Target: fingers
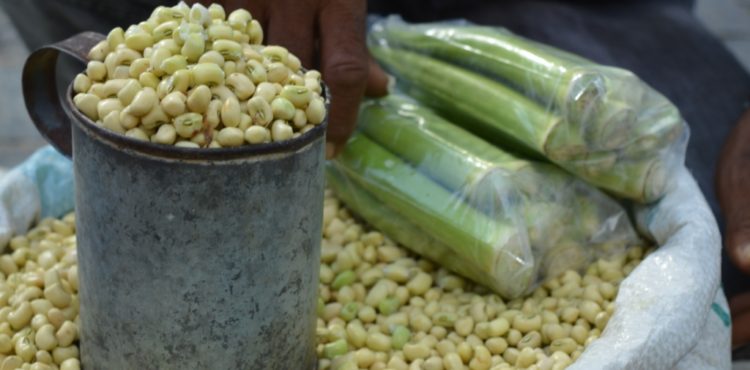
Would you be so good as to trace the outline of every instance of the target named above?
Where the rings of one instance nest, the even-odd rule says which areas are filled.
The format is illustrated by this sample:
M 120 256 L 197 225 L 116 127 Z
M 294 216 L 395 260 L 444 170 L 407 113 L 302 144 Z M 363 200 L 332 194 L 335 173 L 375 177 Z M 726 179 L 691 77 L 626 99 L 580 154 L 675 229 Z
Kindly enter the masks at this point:
M 291 52 L 299 58 L 305 68 L 313 68 L 313 63 L 315 32 L 315 9 L 309 1 L 287 0 L 276 0 L 274 4 L 268 11 L 267 45 L 280 45 L 285 47 Z
M 369 97 L 381 97 L 388 94 L 390 79 L 388 76 L 371 56 L 369 59 L 368 76 L 365 95 Z
M 728 253 L 736 265 L 745 272 L 750 273 L 750 193 L 746 190 L 750 188 L 750 148 L 747 144 L 750 140 L 750 111 L 748 111 L 733 130 L 724 146 L 717 171 L 717 193 L 726 224 L 725 235 L 725 244 Z
M 365 14 L 366 8 L 364 0 L 327 0 L 319 10 L 320 30 L 321 61 L 323 77 L 330 90 L 331 96 L 331 106 L 329 116 L 328 140 L 334 147 L 330 150 L 334 155 L 338 153 L 354 129 L 360 101 L 363 97 L 368 75 L 368 58 L 365 43 Z

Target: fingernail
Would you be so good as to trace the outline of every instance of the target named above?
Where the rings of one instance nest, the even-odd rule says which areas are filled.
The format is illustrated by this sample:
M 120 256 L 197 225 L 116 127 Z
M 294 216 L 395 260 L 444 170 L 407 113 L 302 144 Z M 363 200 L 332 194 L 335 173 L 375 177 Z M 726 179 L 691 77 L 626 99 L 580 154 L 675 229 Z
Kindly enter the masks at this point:
M 332 159 L 334 156 L 336 149 L 334 144 L 329 142 L 327 142 L 326 145 L 326 159 Z

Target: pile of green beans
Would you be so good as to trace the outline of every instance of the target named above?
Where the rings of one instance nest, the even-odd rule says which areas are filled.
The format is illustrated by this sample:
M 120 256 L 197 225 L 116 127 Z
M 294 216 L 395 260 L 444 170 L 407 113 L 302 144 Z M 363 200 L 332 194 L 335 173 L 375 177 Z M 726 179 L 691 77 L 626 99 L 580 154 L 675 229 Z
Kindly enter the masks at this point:
M 615 308 L 614 302 L 620 282 L 637 266 L 649 251 L 641 247 L 633 247 L 624 255 L 591 264 L 583 276 L 572 270 L 546 281 L 529 296 L 508 301 L 489 291 L 401 248 L 382 234 L 363 225 L 327 189 L 324 206 L 324 225 L 321 255 L 317 328 L 317 348 L 320 370 L 489 370 L 512 369 L 563 370 L 579 357 L 588 344 L 600 336 Z M 44 219 L 26 234 L 13 237 L 0 255 L 0 370 L 79 370 L 79 311 L 75 216 L 71 213 L 60 219 Z
M 326 105 L 322 96 L 321 74 L 314 70 L 303 71 L 300 60 L 282 46 L 263 46 L 263 29 L 247 10 L 237 9 L 227 16 L 222 6 L 214 3 L 207 8 L 200 4 L 189 7 L 182 2 L 174 7 L 157 7 L 147 20 L 124 30 L 118 27 L 109 32 L 106 39 L 93 47 L 88 56 L 90 60 L 84 73 L 78 74 L 73 82 L 74 102 L 79 110 L 98 125 L 131 138 L 167 145 L 196 148 L 218 148 L 283 141 L 296 138 L 322 123 L 326 115 Z

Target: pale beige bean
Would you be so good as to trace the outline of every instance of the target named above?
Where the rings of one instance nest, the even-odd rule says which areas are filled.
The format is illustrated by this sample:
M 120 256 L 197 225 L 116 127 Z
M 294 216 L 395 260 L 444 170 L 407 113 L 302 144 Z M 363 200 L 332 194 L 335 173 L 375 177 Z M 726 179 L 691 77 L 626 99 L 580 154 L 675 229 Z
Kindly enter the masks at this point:
M 186 113 L 179 116 L 174 119 L 174 124 L 175 130 L 178 135 L 183 138 L 189 138 L 193 136 L 196 132 L 202 128 L 203 117 L 197 113 Z
M 87 93 L 91 86 L 91 79 L 86 75 L 80 72 L 75 78 L 73 84 L 73 88 L 74 92 L 79 93 Z
M 320 82 L 317 80 L 312 79 L 308 78 L 304 78 L 304 86 L 310 91 L 319 94 L 323 93 L 322 92 L 322 88 Z
M 274 118 L 274 119 L 288 121 L 293 120 L 296 110 L 293 104 L 287 99 L 283 97 L 276 97 L 271 103 L 271 108 Z
M 267 128 L 260 126 L 253 125 L 247 128 L 244 135 L 246 141 L 251 144 L 255 144 L 266 143 L 271 141 L 271 132 Z
M 33 330 L 37 330 L 37 331 L 43 326 L 47 324 L 49 324 L 49 322 L 45 314 L 36 314 L 32 317 L 30 325 Z
M 58 346 L 58 341 L 55 335 L 55 330 L 54 326 L 50 324 L 46 324 L 39 328 L 36 332 L 34 338 L 34 342 L 37 348 L 45 351 L 49 351 L 53 349 Z
M 210 41 L 213 41 L 223 39 L 230 39 L 233 33 L 233 29 L 229 25 L 221 23 L 215 23 L 208 27 L 207 34 Z
M 573 352 L 578 346 L 575 340 L 571 338 L 562 338 L 551 342 L 549 346 L 550 352 L 555 352 L 560 351 L 564 353 L 569 354 Z
M 515 366 L 522 368 L 529 368 L 532 364 L 536 363 L 537 359 L 536 354 L 533 349 L 529 348 L 523 348 L 518 354 L 515 362 Z
M 266 46 L 261 50 L 261 54 L 268 59 L 271 63 L 278 62 L 284 64 L 286 64 L 288 60 L 290 54 L 287 49 L 281 46 Z
M 296 56 L 292 54 L 289 54 L 288 57 L 286 64 L 287 66 L 291 71 L 291 72 L 296 74 L 300 69 L 302 66 L 300 59 Z
M 523 333 L 526 333 L 537 330 L 540 330 L 542 325 L 542 317 L 536 314 L 531 315 L 518 315 L 514 317 L 513 322 L 513 328 Z
M 254 96 L 262 98 L 270 104 L 271 100 L 272 102 L 277 94 L 275 86 L 273 84 L 266 82 L 261 82 L 257 87 Z
M 224 125 L 229 128 L 235 128 L 239 125 L 241 118 L 241 114 L 240 105 L 236 97 L 232 96 L 225 100 L 223 105 L 221 109 L 221 120 Z M 242 143 L 243 135 L 241 130 L 237 129 L 236 132 L 232 131 L 232 137 L 238 138 L 239 138 L 239 143 L 235 145 L 239 145 Z M 238 134 L 240 136 L 235 137 L 234 134 Z M 225 145 L 219 140 L 220 144 Z M 235 143 L 231 139 L 230 142 Z M 230 146 L 235 146 L 233 145 L 227 145 Z
M 160 81 L 158 77 L 157 76 L 150 72 L 144 72 L 138 76 L 138 80 L 141 85 L 141 86 L 150 88 L 155 89 L 157 88 Z
M 130 78 L 138 79 L 143 73 L 147 72 L 148 68 L 150 68 L 150 58 L 138 58 L 132 62 L 128 68 Z
M 67 347 L 58 347 L 54 349 L 52 353 L 54 362 L 58 365 L 69 359 L 74 358 L 79 358 L 79 352 L 77 346 L 69 346 Z
M 157 76 L 161 76 L 166 72 L 161 68 L 163 61 L 172 56 L 172 53 L 168 49 L 164 48 L 155 49 L 151 55 L 149 59 L 150 63 L 150 71 Z
M 292 121 L 294 128 L 300 130 L 304 129 L 307 125 L 307 119 L 306 115 L 304 111 L 300 109 L 297 109 L 293 118 Z
M 307 118 L 309 122 L 316 125 L 322 123 L 325 118 L 326 113 L 326 109 L 325 104 L 321 98 L 313 98 L 306 109 Z
M 74 96 L 74 103 L 79 110 L 85 115 L 89 118 L 94 121 L 98 119 L 98 111 L 97 107 L 99 102 L 100 102 L 100 98 L 93 94 L 82 93 Z
M 64 347 L 70 346 L 78 337 L 78 326 L 71 321 L 67 320 L 62 323 L 59 328 L 54 334 L 59 346 Z
M 366 341 L 367 347 L 374 351 L 385 352 L 391 349 L 391 341 L 389 337 L 381 333 L 377 332 L 375 333 L 371 333 L 368 337 Z
M 156 133 L 151 137 L 151 141 L 155 143 L 170 145 L 174 144 L 177 137 L 176 128 L 171 124 L 163 124 L 159 126 L 159 127 Z
M 219 125 L 221 121 L 220 114 L 222 107 L 223 103 L 220 99 L 215 99 L 210 102 L 207 110 L 205 114 L 205 123 L 209 125 L 210 127 L 215 128 Z
M 180 54 L 181 52 L 181 45 L 177 43 L 174 39 L 175 38 L 171 38 L 167 39 L 163 39 L 156 43 L 153 47 L 153 49 L 164 48 L 168 49 L 173 55 Z
M 300 109 L 305 108 L 310 102 L 312 98 L 312 94 L 310 90 L 303 86 L 293 86 L 289 85 L 284 87 L 280 93 L 280 96 L 285 98 L 294 104 L 295 107 Z
M 216 51 L 211 50 L 206 52 L 200 57 L 198 62 L 199 64 L 208 63 L 214 64 L 218 67 L 221 66 L 223 67 L 225 63 L 225 59 L 221 54 Z
M 37 349 L 30 337 L 24 336 L 15 342 L 14 348 L 15 354 L 21 358 L 25 362 L 30 362 L 34 357 L 37 351 Z
M 14 356 L 9 356 L 4 359 L 0 365 L 0 370 L 15 370 L 21 368 L 24 362 L 22 358 L 16 355 L 12 355 Z
M 515 329 L 511 329 L 508 333 L 506 337 L 507 340 L 510 345 L 515 346 L 520 342 L 523 337 L 520 331 L 519 331 Z
M 153 130 L 157 128 L 161 125 L 169 122 L 169 118 L 159 104 L 153 106 L 152 110 L 141 118 L 141 123 L 144 128 L 148 130 Z
M 77 358 L 71 358 L 64 360 L 60 365 L 59 370 L 79 370 L 81 369 L 80 362 Z
M 115 50 L 119 45 L 124 43 L 124 30 L 120 27 L 114 27 L 108 34 L 106 38 L 110 50 Z
M 187 97 L 181 92 L 172 92 L 163 98 L 160 103 L 162 110 L 167 114 L 173 117 L 175 117 L 185 113 L 186 109 L 186 103 Z
M 225 74 L 225 76 L 228 76 L 232 74 L 237 72 L 237 64 L 233 61 L 226 61 L 223 67 L 223 70 Z
M 44 297 L 49 301 L 55 306 L 59 308 L 64 308 L 69 306 L 71 302 L 71 295 L 63 287 L 61 283 L 55 283 L 44 288 Z M 31 310 L 30 305 L 28 310 Z
M 120 123 L 120 117 L 121 111 L 113 111 L 106 115 L 102 121 L 102 126 L 112 131 L 122 134 L 124 134 L 126 130 L 124 128 Z
M 602 311 L 600 306 L 596 302 L 590 301 L 583 301 L 580 305 L 580 313 L 582 317 L 591 323 L 595 323 L 595 319 L 597 314 L 598 314 Z
M 174 55 L 163 59 L 159 67 L 160 70 L 169 75 L 173 75 L 175 73 L 180 70 L 185 70 L 188 64 L 187 57 L 180 55 Z
M 102 41 L 93 46 L 90 50 L 88 54 L 88 59 L 94 61 L 103 61 L 106 56 L 110 51 L 109 45 L 107 41 Z
M 113 112 L 117 112 L 119 117 L 119 112 L 123 110 L 123 106 L 119 99 L 113 98 L 106 98 L 108 99 L 103 99 L 98 102 L 97 107 L 97 116 L 100 118 L 106 117 L 109 114 Z
M 135 95 L 130 105 L 128 105 L 128 114 L 132 115 L 136 117 L 141 117 L 149 113 L 158 102 L 157 96 L 154 89 L 149 87 L 145 87 Z
M 91 61 L 87 64 L 86 73 L 87 77 L 92 81 L 103 81 L 107 75 L 107 71 L 106 67 L 103 62 L 97 61 Z
M 125 136 L 138 140 L 143 141 L 149 141 L 149 137 L 144 130 L 138 127 L 135 127 L 126 131 Z
M 264 65 L 260 61 L 251 59 L 247 61 L 245 69 L 245 73 L 249 76 L 253 83 L 258 84 L 268 81 L 267 71 Z
M 225 75 L 223 70 L 217 64 L 201 62 L 201 63 L 197 64 L 192 68 L 193 80 L 196 85 L 201 85 L 216 86 L 224 83 Z
M 190 63 L 194 63 L 199 60 L 199 59 L 205 50 L 205 42 L 202 35 L 199 33 L 189 33 L 185 39 L 181 49 L 181 54 L 185 56 Z
M 225 60 L 230 60 L 234 61 L 239 60 L 242 56 L 242 47 L 238 42 L 231 40 L 221 39 L 223 40 L 218 40 L 212 43 L 212 49 L 222 55 Z
M 447 370 L 463 370 L 464 368 L 463 362 L 460 356 L 456 353 L 450 353 L 443 357 L 443 367 Z
M 263 30 L 260 24 L 257 20 L 252 20 L 247 26 L 247 33 L 250 38 L 250 44 L 261 44 L 263 41 L 263 37 L 264 35 Z
M 19 330 L 29 324 L 33 314 L 30 303 L 28 301 L 20 303 L 20 305 L 10 312 L 9 312 L 7 317 L 7 321 L 11 326 L 15 330 Z
M 517 344 L 517 348 L 521 349 L 526 348 L 530 348 L 532 349 L 541 347 L 542 341 L 542 337 L 540 333 L 536 331 L 531 331 L 526 334 Z
M 286 65 L 282 63 L 277 62 L 269 64 L 266 68 L 267 74 L 267 80 L 272 83 L 280 83 L 286 80 L 289 76 L 290 72 Z
M 190 111 L 196 113 L 205 113 L 208 108 L 212 95 L 211 91 L 209 87 L 205 85 L 200 85 L 192 89 L 187 99 L 187 106 Z
M 226 85 L 232 90 L 239 100 L 246 100 L 250 98 L 255 91 L 255 86 L 251 80 L 245 75 L 241 73 L 233 73 L 229 75 L 226 81 Z
M 123 106 L 130 105 L 137 94 L 142 88 L 140 84 L 137 80 L 133 79 L 128 79 L 123 86 L 117 93 L 117 97 Z
M 39 364 L 51 365 L 54 362 L 51 353 L 47 351 L 43 350 L 39 350 L 35 353 L 34 360 Z
M 242 145 L 244 141 L 244 133 L 239 129 L 235 127 L 226 127 L 218 132 L 217 139 L 218 143 L 223 147 L 233 147 Z
M 134 128 L 140 123 L 140 119 L 130 114 L 130 110 L 126 107 L 120 114 L 119 118 L 121 126 L 127 130 L 130 130 Z
M 240 118 L 240 122 L 238 126 L 239 129 L 243 131 L 243 133 L 250 127 L 253 125 L 252 119 L 248 114 L 244 113 L 242 113 Z M 240 105 L 241 108 L 247 106 L 245 105 Z
M 247 108 L 248 114 L 252 118 L 255 125 L 265 126 L 269 124 L 273 120 L 274 116 L 270 105 L 267 100 L 259 96 L 255 96 L 247 102 Z

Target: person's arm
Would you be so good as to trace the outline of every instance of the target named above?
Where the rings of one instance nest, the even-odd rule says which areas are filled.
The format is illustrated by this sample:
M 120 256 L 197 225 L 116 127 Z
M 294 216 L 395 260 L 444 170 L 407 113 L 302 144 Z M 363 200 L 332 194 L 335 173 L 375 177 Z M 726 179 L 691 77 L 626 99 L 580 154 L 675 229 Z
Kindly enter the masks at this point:
M 717 195 L 725 223 L 724 244 L 735 265 L 745 272 L 750 274 L 750 109 L 743 114 L 743 115 L 725 142 L 719 162 L 716 177 L 716 183 Z
M 366 0 L 311 0 L 307 1 L 289 0 L 227 0 L 219 2 L 225 6 L 227 14 L 233 10 L 242 7 L 250 11 L 261 24 L 266 33 L 264 43 L 284 46 L 300 58 L 305 68 L 320 68 L 325 82 L 330 89 L 331 103 L 329 118 L 327 156 L 331 157 L 338 152 L 354 130 L 359 104 L 367 88 L 368 94 L 384 95 L 385 78 L 383 72 L 370 62 L 365 43 Z M 368 86 L 368 77 L 373 83 Z
M 716 187 L 722 213 L 725 222 L 724 245 L 732 261 L 739 269 L 748 274 L 747 278 L 750 279 L 750 110 L 747 110 L 729 136 L 723 148 L 716 175 Z M 750 342 L 750 296 L 747 292 L 734 297 L 729 301 L 733 324 L 732 342 L 734 349 Z

